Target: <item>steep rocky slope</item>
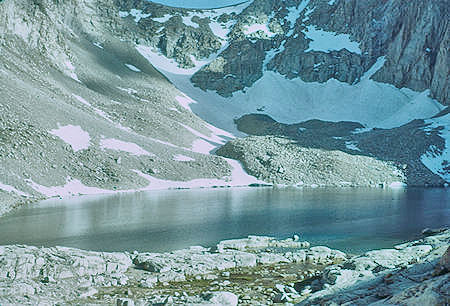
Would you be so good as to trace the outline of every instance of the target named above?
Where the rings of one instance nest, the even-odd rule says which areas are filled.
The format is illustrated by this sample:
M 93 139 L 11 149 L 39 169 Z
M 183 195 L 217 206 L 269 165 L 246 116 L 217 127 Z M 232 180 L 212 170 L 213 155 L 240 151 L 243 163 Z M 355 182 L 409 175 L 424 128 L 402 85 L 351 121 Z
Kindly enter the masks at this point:
M 235 121 L 239 130 L 253 136 L 230 141 L 218 150 L 216 154 L 240 160 L 248 172 L 263 180 L 277 183 L 330 185 L 352 186 L 367 185 L 371 186 L 388 185 L 401 182 L 411 186 L 441 186 L 449 183 L 448 153 L 446 149 L 447 132 L 441 125 L 433 126 L 433 121 L 415 120 L 401 127 L 390 129 L 365 129 L 357 122 L 331 122 L 312 120 L 296 124 L 282 124 L 265 115 L 251 114 L 242 117 Z M 448 126 L 448 114 L 434 119 L 444 121 L 443 125 Z
M 240 160 L 248 172 L 264 181 L 269 182 L 302 186 L 341 186 L 346 187 L 353 186 L 370 186 L 374 187 L 406 182 L 407 180 L 403 172 L 398 169 L 394 163 L 386 163 L 370 157 L 347 153 L 337 150 L 327 150 L 319 148 L 301 146 L 295 141 L 284 138 L 272 136 L 257 136 L 238 139 L 229 142 L 218 150 L 216 154 Z
M 164 180 L 170 180 L 174 188 L 177 181 L 204 180 L 190 184 L 179 182 L 187 186 L 231 184 L 232 167 L 226 159 L 209 155 L 209 151 L 232 136 L 211 126 L 196 116 L 179 102 L 190 100 L 171 84 L 140 55 L 129 38 L 132 32 L 124 23 L 112 1 L 18 1 L 8 0 L 0 3 L 0 202 L 0 212 L 7 211 L 12 203 L 17 203 L 18 197 L 36 199 L 50 196 L 127 190 L 164 188 Z
M 269 115 L 279 122 L 293 124 L 312 119 L 355 122 L 365 127 L 386 129 L 368 134 L 346 135 L 344 142 L 328 137 L 323 138 L 324 148 L 347 152 L 345 142 L 358 142 L 362 151 L 350 151 L 352 163 L 364 157 L 380 159 L 388 165 L 397 164 L 409 183 L 441 185 L 448 181 L 448 118 L 443 107 L 448 104 L 448 7 L 434 0 L 404 4 L 397 1 L 353 1 L 297 0 L 281 1 L 253 0 L 234 6 L 211 10 L 179 9 L 141 0 L 25 1 L 7 0 L 0 2 L 0 163 L 0 196 L 3 212 L 13 204 L 50 196 L 177 187 L 249 184 L 257 180 L 246 175 L 238 163 L 209 153 L 235 136 L 243 135 L 233 123 L 233 119 L 255 112 Z M 413 119 L 427 119 L 441 112 L 441 118 L 413 123 L 417 136 L 409 154 L 400 154 L 400 147 L 411 144 L 406 133 L 399 147 L 392 145 L 400 131 L 409 131 Z M 264 169 L 269 176 L 275 169 Z M 324 132 L 315 129 L 318 138 Z M 370 148 L 375 140 L 377 148 Z

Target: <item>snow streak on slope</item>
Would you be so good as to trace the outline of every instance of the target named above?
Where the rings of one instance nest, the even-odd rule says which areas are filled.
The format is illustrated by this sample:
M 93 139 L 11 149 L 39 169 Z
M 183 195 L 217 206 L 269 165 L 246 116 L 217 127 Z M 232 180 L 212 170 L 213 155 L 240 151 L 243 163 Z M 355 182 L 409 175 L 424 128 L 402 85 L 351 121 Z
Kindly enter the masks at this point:
M 347 49 L 350 52 L 361 54 L 361 50 L 358 42 L 350 41 L 350 35 L 346 34 L 337 34 L 333 32 L 329 32 L 322 30 L 318 29 L 317 30 L 315 26 L 311 25 L 306 27 L 307 30 L 303 32 L 307 38 L 311 40 L 309 44 L 309 48 L 304 52 L 315 51 L 329 52 L 334 50 L 338 51 L 343 49 Z
M 89 148 L 90 142 L 90 135 L 79 126 L 67 125 L 68 126 L 63 126 L 53 130 L 49 131 L 49 133 L 59 137 L 62 140 L 71 146 L 76 153 L 77 151 Z
M 29 195 L 19 190 L 12 186 L 5 184 L 4 184 L 0 182 L 0 190 L 2 190 L 8 192 L 12 192 L 22 196 L 29 196 Z
M 139 45 L 136 49 L 145 58 L 156 67 L 162 71 L 172 73 L 185 75 L 189 75 L 189 76 L 193 74 L 200 69 L 201 66 L 207 63 L 206 60 L 204 63 L 200 64 L 193 68 L 188 69 L 178 68 L 178 64 L 175 60 L 166 58 L 165 56 L 154 51 L 150 47 Z
M 143 173 L 138 171 L 134 171 L 142 177 L 149 181 L 149 186 L 142 189 L 143 190 L 158 190 L 162 189 L 185 188 L 195 188 L 214 187 L 218 186 L 223 187 L 230 187 L 247 186 L 251 184 L 266 184 L 268 183 L 259 180 L 254 177 L 247 174 L 240 163 L 235 160 L 225 158 L 225 159 L 231 167 L 232 171 L 230 176 L 223 179 L 197 179 L 185 182 L 179 181 L 174 181 L 159 179 Z
M 245 35 L 249 35 L 260 31 L 264 33 L 269 37 L 272 37 L 276 35 L 275 33 L 271 32 L 267 25 L 265 24 L 252 24 L 252 25 L 244 27 L 244 33 Z
M 428 152 L 421 157 L 421 160 L 424 165 L 434 173 L 438 175 L 449 183 L 450 183 L 450 114 L 445 115 L 445 116 L 428 120 L 425 122 L 431 124 L 424 130 L 429 131 L 437 128 L 441 128 L 439 132 L 440 136 L 445 140 L 445 146 L 442 150 L 437 148 L 436 146 L 430 146 Z
M 140 156 L 144 155 L 151 156 L 155 156 L 138 145 L 134 143 L 122 141 L 117 139 L 111 138 L 107 138 L 109 139 L 101 139 L 100 143 L 100 147 L 104 149 L 107 149 L 119 151 L 123 151 L 129 153 L 133 155 Z

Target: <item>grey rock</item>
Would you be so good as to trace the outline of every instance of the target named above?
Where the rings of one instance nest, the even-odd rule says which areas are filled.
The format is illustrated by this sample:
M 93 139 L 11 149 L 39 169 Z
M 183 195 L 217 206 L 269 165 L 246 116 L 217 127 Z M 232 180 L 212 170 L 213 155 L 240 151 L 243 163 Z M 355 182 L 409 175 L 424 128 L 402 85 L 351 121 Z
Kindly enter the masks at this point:
M 438 262 L 448 247 L 450 231 L 446 231 L 442 234 L 401 245 L 398 249 L 375 250 L 352 258 L 338 265 L 332 265 L 325 268 L 318 284 L 318 289 L 299 305 L 322 304 L 332 301 L 339 304 L 347 303 L 356 299 L 361 303 L 370 303 L 381 298 L 393 304 L 406 304 L 421 301 L 434 301 L 439 303 L 445 300 L 444 296 L 436 293 L 448 279 L 448 275 L 433 274 L 434 267 L 433 262 Z M 418 288 L 418 282 L 423 284 L 421 295 L 414 294 Z M 303 286 L 298 286 L 297 290 L 301 291 L 307 289 L 306 282 Z
M 238 304 L 238 297 L 234 294 L 230 292 L 212 292 L 204 295 L 204 299 L 209 303 L 219 305 L 228 305 L 233 306 Z
M 272 301 L 275 303 L 283 303 L 288 302 L 292 300 L 286 293 L 278 293 L 273 296 Z
M 437 275 L 442 275 L 449 272 L 450 270 L 450 246 L 449 246 L 446 251 L 443 255 L 435 269 L 434 273 L 432 274 Z
M 442 228 L 434 229 L 426 228 L 422 231 L 422 235 L 426 236 L 430 236 L 438 234 L 443 232 L 448 229 L 446 228 Z
M 119 306 L 134 306 L 135 304 L 133 300 L 126 298 L 119 298 L 118 300 L 117 298 L 116 305 Z

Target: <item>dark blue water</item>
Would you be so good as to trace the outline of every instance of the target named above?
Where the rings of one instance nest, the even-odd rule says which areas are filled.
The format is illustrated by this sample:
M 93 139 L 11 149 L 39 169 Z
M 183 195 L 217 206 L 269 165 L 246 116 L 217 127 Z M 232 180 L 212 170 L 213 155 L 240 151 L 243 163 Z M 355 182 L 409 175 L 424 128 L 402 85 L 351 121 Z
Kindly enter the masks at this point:
M 168 251 L 195 245 L 212 246 L 224 239 L 245 237 L 250 234 L 275 236 L 284 239 L 295 233 L 316 245 L 320 244 L 354 253 L 376 248 L 391 247 L 395 244 L 419 237 L 422 229 L 426 227 L 433 228 L 450 225 L 450 189 L 367 189 L 363 188 L 335 189 L 283 189 L 261 188 L 236 188 L 232 189 L 209 189 L 162 191 L 104 196 L 90 196 L 59 200 L 48 200 L 21 210 L 16 213 L 0 219 L 0 244 L 24 244 L 48 246 L 62 245 L 92 250 L 113 251 Z

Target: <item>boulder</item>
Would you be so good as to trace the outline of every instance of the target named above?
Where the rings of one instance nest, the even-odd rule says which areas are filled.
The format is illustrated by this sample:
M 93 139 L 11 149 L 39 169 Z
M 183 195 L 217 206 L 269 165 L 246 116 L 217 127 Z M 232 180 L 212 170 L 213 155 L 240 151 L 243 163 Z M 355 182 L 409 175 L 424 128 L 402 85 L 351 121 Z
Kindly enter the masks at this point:
M 206 293 L 203 297 L 206 302 L 210 303 L 215 305 L 234 306 L 238 304 L 238 297 L 234 294 L 230 292 L 212 292 L 210 293 Z
M 133 306 L 135 305 L 134 301 L 128 298 L 118 298 L 116 302 L 116 305 L 119 306 Z
M 447 273 L 450 272 L 450 246 L 449 246 L 446 251 L 441 258 L 433 273 L 433 275 L 442 275 Z

